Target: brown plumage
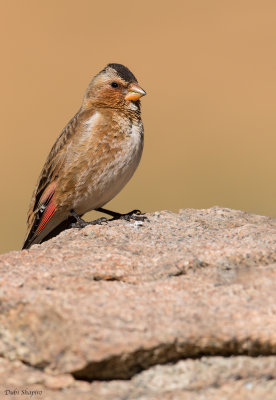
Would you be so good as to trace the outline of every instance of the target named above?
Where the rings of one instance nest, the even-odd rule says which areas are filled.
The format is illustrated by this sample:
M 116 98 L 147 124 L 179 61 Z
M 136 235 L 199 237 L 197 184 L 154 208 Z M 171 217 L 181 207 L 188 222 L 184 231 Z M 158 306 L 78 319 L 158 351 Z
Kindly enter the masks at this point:
M 80 109 L 64 129 L 53 146 L 42 170 L 32 197 L 27 220 L 28 229 L 23 249 L 29 248 L 32 244 L 39 243 L 54 236 L 75 221 L 74 214 L 81 216 L 91 210 L 100 208 L 114 197 L 124 186 L 129 180 L 138 166 L 142 154 L 143 144 L 143 126 L 140 113 L 140 97 L 146 94 L 139 86 L 135 77 L 127 68 L 119 64 L 108 64 L 91 82 L 86 92 Z

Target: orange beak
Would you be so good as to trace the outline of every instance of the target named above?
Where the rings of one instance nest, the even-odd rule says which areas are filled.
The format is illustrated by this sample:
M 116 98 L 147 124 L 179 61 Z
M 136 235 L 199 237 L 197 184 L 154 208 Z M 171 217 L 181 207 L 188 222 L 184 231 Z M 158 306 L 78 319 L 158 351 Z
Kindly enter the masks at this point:
M 146 92 L 137 84 L 132 83 L 129 87 L 128 90 L 128 92 L 125 97 L 125 100 L 134 101 L 135 101 L 139 100 L 142 96 L 146 95 Z

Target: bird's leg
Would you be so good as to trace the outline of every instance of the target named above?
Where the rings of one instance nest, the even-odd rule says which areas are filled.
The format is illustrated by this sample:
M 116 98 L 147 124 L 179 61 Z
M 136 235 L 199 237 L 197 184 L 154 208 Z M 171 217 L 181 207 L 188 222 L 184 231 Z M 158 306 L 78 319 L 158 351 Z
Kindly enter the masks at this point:
M 71 214 L 76 220 L 76 222 L 71 224 L 71 228 L 83 228 L 89 225 L 95 225 L 103 223 L 109 221 L 105 218 L 99 218 L 99 219 L 88 222 L 84 220 L 73 210 L 71 210 Z
M 139 221 L 143 221 L 147 220 L 147 217 L 142 214 L 140 210 L 132 210 L 131 212 L 124 214 L 119 213 L 102 208 L 97 208 L 96 211 L 104 213 L 109 215 L 113 217 L 111 220 L 123 219 L 128 221 L 133 220 Z

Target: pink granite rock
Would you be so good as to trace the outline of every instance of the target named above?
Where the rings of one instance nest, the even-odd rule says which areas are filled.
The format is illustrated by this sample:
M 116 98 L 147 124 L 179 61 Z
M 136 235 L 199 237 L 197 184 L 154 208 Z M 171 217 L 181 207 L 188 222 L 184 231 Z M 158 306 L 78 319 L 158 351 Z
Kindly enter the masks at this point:
M 33 393 L 32 399 L 141 399 L 276 399 L 276 219 L 216 207 L 207 210 L 182 210 L 177 214 L 166 211 L 149 214 L 145 223 L 117 221 L 100 226 L 89 226 L 82 230 L 69 230 L 42 245 L 33 246 L 30 250 L 0 255 L 0 391 L 4 398 L 22 399 L 23 394 L 4 392 L 8 390 L 37 390 L 43 394 Z

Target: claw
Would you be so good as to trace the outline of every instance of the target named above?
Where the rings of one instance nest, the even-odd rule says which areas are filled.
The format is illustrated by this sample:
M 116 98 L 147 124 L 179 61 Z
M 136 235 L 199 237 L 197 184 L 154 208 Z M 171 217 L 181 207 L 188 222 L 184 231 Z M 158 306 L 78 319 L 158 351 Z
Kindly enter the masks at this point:
M 88 222 L 82 219 L 78 214 L 73 211 L 72 210 L 72 215 L 76 218 L 76 222 L 71 224 L 70 228 L 76 228 L 81 229 L 89 225 L 100 225 L 103 223 L 108 221 L 107 218 L 103 217 L 92 221 Z
M 101 225 L 103 223 L 107 223 L 108 219 L 104 217 L 88 222 L 87 225 Z
M 141 216 L 144 214 L 139 210 L 132 210 L 131 212 L 124 214 L 119 214 L 119 216 L 118 217 L 114 217 L 110 220 L 122 219 L 128 221 L 134 220 L 137 221 L 143 221 L 148 220 L 148 218 L 144 216 Z
M 133 210 L 127 214 L 136 214 L 138 215 L 145 214 L 140 211 L 142 210 L 136 209 L 134 210 Z

